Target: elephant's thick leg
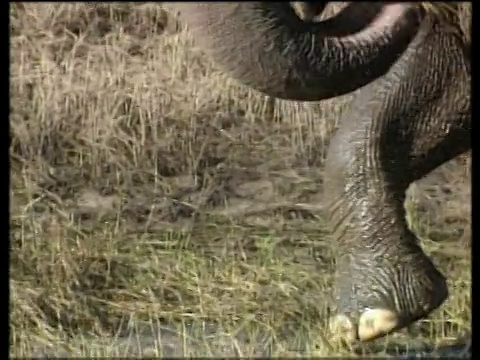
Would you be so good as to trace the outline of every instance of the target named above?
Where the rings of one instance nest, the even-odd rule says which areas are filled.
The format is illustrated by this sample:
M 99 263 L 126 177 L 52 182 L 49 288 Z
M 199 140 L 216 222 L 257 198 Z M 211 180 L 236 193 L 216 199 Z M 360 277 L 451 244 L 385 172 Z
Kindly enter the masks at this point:
M 348 112 L 342 116 L 337 134 L 332 139 L 326 163 L 324 188 L 328 215 L 334 243 L 338 246 L 337 273 L 335 289 L 339 315 L 332 325 L 348 340 L 369 340 L 401 328 L 427 315 L 442 304 L 448 294 L 445 278 L 421 249 L 414 234 L 407 227 L 404 207 L 405 191 L 410 183 L 424 176 L 437 167 L 470 148 L 471 113 L 470 96 L 470 64 L 457 37 L 440 29 L 433 30 L 423 43 L 413 44 L 385 78 L 369 85 L 358 95 Z
M 369 122 L 360 122 L 355 129 L 348 127 L 340 128 L 330 146 L 325 175 L 325 192 L 329 223 L 334 241 L 338 249 L 335 295 L 339 316 L 332 322 L 333 332 L 338 333 L 348 341 L 373 339 L 400 328 L 428 314 L 445 300 L 448 293 L 445 279 L 418 245 L 416 239 L 407 226 L 403 204 L 407 183 L 402 180 L 401 172 L 409 169 L 401 168 L 407 154 L 395 151 L 398 146 L 394 141 L 382 147 L 378 146 L 378 137 L 372 136 Z M 385 163 L 400 165 L 394 170 Z

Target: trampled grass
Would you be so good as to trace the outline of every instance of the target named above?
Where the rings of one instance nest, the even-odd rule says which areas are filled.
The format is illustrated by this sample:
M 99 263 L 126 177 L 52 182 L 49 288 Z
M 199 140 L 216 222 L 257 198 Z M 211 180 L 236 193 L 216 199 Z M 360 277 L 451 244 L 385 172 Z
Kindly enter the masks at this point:
M 325 147 L 339 113 L 350 97 L 315 104 L 298 104 L 272 100 L 240 86 L 216 69 L 182 26 L 158 4 L 18 3 L 11 5 L 11 176 L 10 355 L 22 357 L 43 353 L 83 356 L 160 355 L 347 355 L 362 352 L 389 353 L 427 346 L 438 350 L 454 344 L 462 345 L 470 330 L 470 178 L 456 160 L 412 188 L 408 205 L 410 222 L 441 269 L 448 275 L 452 296 L 433 316 L 395 335 L 357 349 L 347 349 L 330 337 L 326 329 L 333 266 L 332 251 L 323 231 L 321 189 Z

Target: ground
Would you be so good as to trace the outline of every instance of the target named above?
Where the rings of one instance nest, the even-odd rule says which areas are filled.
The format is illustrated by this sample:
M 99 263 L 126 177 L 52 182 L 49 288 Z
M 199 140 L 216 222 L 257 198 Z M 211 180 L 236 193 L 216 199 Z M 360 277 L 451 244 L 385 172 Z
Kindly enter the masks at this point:
M 327 144 L 340 112 L 349 100 L 349 96 L 319 104 L 301 104 L 269 99 L 228 79 L 193 42 L 188 31 L 158 4 L 16 3 L 11 5 L 11 171 L 10 355 L 24 357 L 44 352 L 82 356 L 143 354 L 236 355 L 345 355 L 362 352 L 388 353 L 426 346 L 439 350 L 454 343 L 460 346 L 469 339 L 471 314 L 470 281 L 470 186 L 469 157 L 458 158 L 410 188 L 407 206 L 410 223 L 434 261 L 448 276 L 451 294 L 447 302 L 430 317 L 388 338 L 350 349 L 332 339 L 326 330 L 333 266 L 331 246 L 324 233 L 322 206 L 322 167 Z

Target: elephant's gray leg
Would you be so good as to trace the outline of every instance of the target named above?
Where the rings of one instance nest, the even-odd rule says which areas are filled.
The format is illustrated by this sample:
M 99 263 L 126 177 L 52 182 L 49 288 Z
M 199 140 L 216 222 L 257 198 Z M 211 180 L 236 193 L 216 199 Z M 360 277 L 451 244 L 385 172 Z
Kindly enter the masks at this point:
M 385 161 L 400 165 L 405 162 L 402 154 L 395 151 L 398 146 L 394 140 L 381 147 L 376 136 L 369 134 L 371 123 L 359 121 L 356 127 L 341 127 L 332 140 L 326 165 L 325 188 L 329 224 L 332 232 L 333 240 L 338 248 L 335 295 L 339 316 L 332 322 L 333 332 L 338 333 L 348 341 L 373 339 L 400 328 L 428 314 L 445 300 L 448 293 L 445 279 L 419 247 L 416 239 L 407 226 L 403 204 L 407 183 L 402 183 L 398 173 L 385 165 Z
M 385 77 L 365 87 L 357 96 L 349 111 L 343 115 L 337 132 L 331 142 L 326 163 L 324 188 L 329 223 L 335 243 L 338 247 L 336 286 L 335 290 L 339 316 L 332 324 L 348 340 L 369 340 L 401 328 L 427 315 L 442 304 L 448 295 L 446 280 L 422 250 L 414 234 L 408 229 L 404 207 L 405 192 L 410 183 L 426 175 L 432 170 L 470 148 L 471 121 L 470 88 L 471 79 L 469 58 L 465 57 L 464 46 L 457 36 L 434 27 L 424 41 L 414 42 Z

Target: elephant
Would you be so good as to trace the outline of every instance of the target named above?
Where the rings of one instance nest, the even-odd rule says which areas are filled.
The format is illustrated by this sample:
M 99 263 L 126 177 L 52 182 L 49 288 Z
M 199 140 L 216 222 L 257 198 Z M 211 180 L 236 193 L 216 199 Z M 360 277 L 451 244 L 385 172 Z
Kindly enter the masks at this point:
M 337 15 L 323 21 L 302 21 L 288 2 L 186 2 L 171 4 L 191 31 L 196 41 L 228 75 L 249 87 L 272 97 L 297 101 L 319 101 L 358 91 L 349 109 L 341 114 L 338 129 L 331 139 L 325 164 L 324 199 L 330 235 L 337 252 L 334 291 L 336 311 L 330 322 L 331 330 L 348 342 L 369 341 L 399 330 L 425 317 L 443 304 L 449 294 L 445 277 L 423 251 L 415 234 L 409 229 L 403 204 L 408 186 L 449 160 L 468 151 L 471 146 L 471 105 L 470 44 L 458 21 L 462 3 L 451 3 L 452 12 L 435 11 L 434 3 L 413 3 L 351 2 Z M 324 9 L 324 3 L 316 3 L 310 9 L 310 19 Z
M 326 2 L 290 2 L 291 5 L 301 19 L 305 21 L 314 21 L 316 17 L 320 16 L 325 10 L 328 3 Z

